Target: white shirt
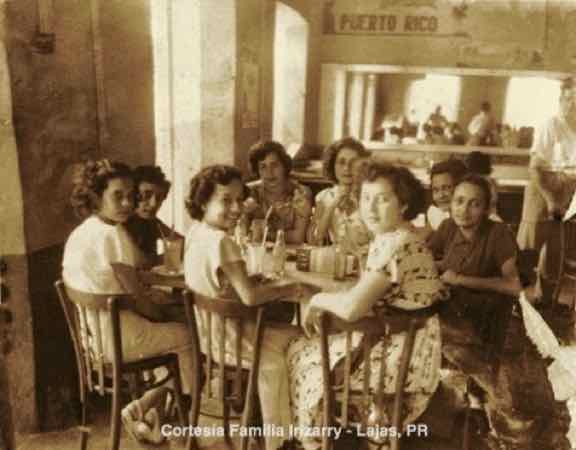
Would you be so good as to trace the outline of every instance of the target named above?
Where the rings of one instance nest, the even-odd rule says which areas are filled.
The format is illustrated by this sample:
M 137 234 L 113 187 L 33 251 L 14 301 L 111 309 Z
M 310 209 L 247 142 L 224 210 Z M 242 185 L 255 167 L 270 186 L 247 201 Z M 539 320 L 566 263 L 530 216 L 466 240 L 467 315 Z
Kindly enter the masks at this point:
M 114 274 L 111 263 L 118 262 L 133 266 L 137 265 L 139 258 L 136 248 L 125 229 L 122 225 L 111 225 L 104 222 L 96 216 L 91 216 L 72 231 L 65 245 L 63 259 L 63 277 L 65 284 L 76 290 L 89 293 L 104 294 L 124 293 L 124 290 Z
M 224 280 L 219 274 L 219 269 L 226 264 L 241 261 L 242 257 L 240 249 L 230 236 L 226 233 L 202 222 L 195 222 L 189 229 L 185 239 L 184 269 L 186 285 L 196 292 L 209 297 L 218 297 L 224 288 L 223 284 Z
M 428 223 L 433 230 L 436 230 L 444 220 L 450 217 L 450 211 L 444 211 L 436 206 L 432 204 L 428 209 L 426 216 Z
M 564 119 L 558 116 L 554 116 L 541 125 L 536 131 L 534 141 L 530 152 L 532 157 L 531 162 L 531 167 L 541 167 L 545 169 L 553 169 L 560 170 L 569 166 L 576 166 L 576 132 L 571 129 Z

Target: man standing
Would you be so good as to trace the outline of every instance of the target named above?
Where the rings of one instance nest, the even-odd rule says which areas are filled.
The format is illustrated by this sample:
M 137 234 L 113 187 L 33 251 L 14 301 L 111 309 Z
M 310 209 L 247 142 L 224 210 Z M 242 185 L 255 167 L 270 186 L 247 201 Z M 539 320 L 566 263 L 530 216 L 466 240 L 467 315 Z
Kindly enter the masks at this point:
M 489 102 L 485 101 L 481 103 L 480 112 L 474 116 L 468 126 L 469 138 L 468 145 L 478 146 L 479 145 L 492 145 L 490 141 L 491 133 L 495 125 L 494 119 L 491 112 L 491 106 Z
M 517 239 L 520 250 L 534 250 L 539 253 L 543 247 L 548 249 L 541 254 L 540 275 L 549 279 L 557 276 L 559 268 L 557 264 L 559 247 L 559 223 L 568 208 L 576 187 L 576 121 L 576 96 L 573 79 L 567 79 L 562 82 L 559 104 L 559 114 L 549 119 L 537 130 L 531 151 L 530 170 L 530 180 L 525 189 L 522 217 Z M 551 254 L 551 258 L 546 258 L 545 253 Z

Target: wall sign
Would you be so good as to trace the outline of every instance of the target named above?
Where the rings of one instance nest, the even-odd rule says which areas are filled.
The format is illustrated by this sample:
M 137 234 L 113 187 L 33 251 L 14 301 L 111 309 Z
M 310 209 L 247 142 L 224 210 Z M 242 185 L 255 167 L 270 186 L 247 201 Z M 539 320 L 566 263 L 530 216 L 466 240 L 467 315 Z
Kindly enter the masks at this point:
M 421 0 L 369 0 L 365 1 L 333 0 L 326 0 L 324 4 L 323 19 L 323 34 L 355 35 L 424 36 L 468 36 L 463 21 L 467 15 L 462 13 L 461 5 L 451 1 Z

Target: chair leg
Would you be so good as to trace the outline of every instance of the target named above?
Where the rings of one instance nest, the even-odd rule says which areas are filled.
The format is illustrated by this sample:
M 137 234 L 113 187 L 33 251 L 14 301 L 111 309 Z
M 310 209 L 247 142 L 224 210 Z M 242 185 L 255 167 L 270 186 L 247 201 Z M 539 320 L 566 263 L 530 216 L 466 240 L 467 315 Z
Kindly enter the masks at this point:
M 200 412 L 202 393 L 203 383 L 201 379 L 193 379 L 190 387 L 191 391 L 190 393 L 191 397 L 191 405 L 189 413 L 189 423 L 191 427 L 195 427 L 198 425 L 198 421 Z M 198 450 L 198 445 L 196 439 L 193 435 L 188 438 L 187 450 Z
M 121 411 L 120 410 L 121 406 L 120 402 L 121 384 L 121 376 L 117 380 L 116 377 L 113 381 L 112 410 L 111 413 L 111 425 L 110 446 L 111 450 L 118 450 L 120 441 L 120 427 L 121 419 L 120 415 Z
M 186 425 L 186 414 L 184 402 L 183 398 L 182 385 L 178 361 L 176 360 L 171 368 L 174 379 L 174 392 L 175 400 L 178 411 L 178 420 L 181 425 L 184 426 Z
M 416 326 L 414 322 L 411 322 L 407 332 L 400 359 L 398 373 L 396 383 L 396 391 L 394 401 L 394 406 L 392 420 L 392 425 L 398 434 L 402 434 L 402 414 L 404 387 L 408 372 L 410 362 L 412 355 L 416 331 Z M 391 450 L 400 450 L 400 439 L 397 435 L 392 437 L 391 442 Z
M 225 438 L 226 443 L 230 444 L 231 442 L 230 425 L 230 407 L 229 403 L 225 400 L 223 407 L 223 422 Z
M 90 431 L 89 427 L 87 425 L 87 409 L 88 397 L 85 392 L 83 396 L 83 400 L 81 403 L 81 423 L 80 430 L 81 434 L 80 441 L 80 446 L 81 450 L 86 450 Z

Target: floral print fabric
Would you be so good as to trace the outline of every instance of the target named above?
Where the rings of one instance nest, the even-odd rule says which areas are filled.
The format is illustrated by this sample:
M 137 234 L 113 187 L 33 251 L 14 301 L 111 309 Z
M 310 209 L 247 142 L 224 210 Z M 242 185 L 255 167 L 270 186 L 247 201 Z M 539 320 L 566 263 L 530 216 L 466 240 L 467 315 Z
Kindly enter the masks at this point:
M 393 283 L 392 288 L 387 291 L 373 308 L 384 308 L 388 305 L 405 309 L 416 309 L 426 307 L 446 298 L 447 293 L 438 276 L 431 253 L 413 231 L 398 231 L 383 237 L 377 237 L 370 247 L 366 270 L 384 273 Z M 424 412 L 430 398 L 437 388 L 440 379 L 441 343 L 438 317 L 433 316 L 417 332 L 405 387 L 406 396 L 403 417 L 404 425 L 412 422 Z M 315 426 L 322 397 L 322 381 L 319 338 L 309 339 L 301 337 L 291 343 L 288 352 L 288 363 L 291 386 L 292 411 L 296 426 L 302 427 Z M 400 357 L 406 336 L 406 331 L 389 335 L 385 342 L 381 341 L 372 348 L 370 386 L 373 393 L 378 385 L 380 365 L 384 362 L 386 368 L 385 393 L 394 393 Z M 332 367 L 345 356 L 345 334 L 330 336 L 329 344 Z M 363 369 L 362 364 L 352 376 L 352 388 L 362 390 L 363 380 Z M 305 448 L 318 448 L 319 442 L 302 438 Z M 353 346 L 357 346 L 361 338 L 359 334 L 353 336 Z
M 358 201 L 351 195 L 345 203 L 335 208 L 329 232 L 330 239 L 333 243 L 350 246 L 352 250 L 363 246 L 367 246 L 372 237 L 372 235 L 361 220 L 360 215 Z M 340 188 L 337 186 L 325 189 L 317 194 L 316 199 L 316 208 L 314 216 L 314 223 L 317 224 L 329 206 L 335 202 L 338 197 Z
M 249 197 L 255 201 L 256 205 L 254 209 L 245 213 L 248 220 L 248 225 L 254 219 L 264 219 L 270 208 L 274 206 L 273 212 L 268 220 L 269 233 L 268 240 L 275 240 L 276 232 L 280 229 L 287 231 L 291 230 L 295 228 L 297 218 L 302 218 L 307 219 L 311 216 L 312 206 L 312 195 L 309 188 L 290 179 L 288 182 L 288 186 L 285 197 L 282 201 L 270 201 L 266 195 L 263 184 L 259 181 L 249 186 Z

